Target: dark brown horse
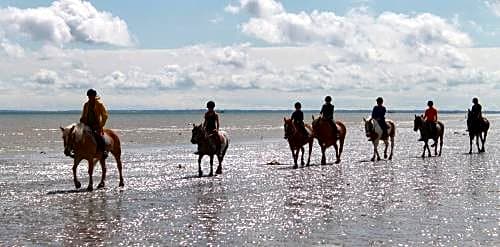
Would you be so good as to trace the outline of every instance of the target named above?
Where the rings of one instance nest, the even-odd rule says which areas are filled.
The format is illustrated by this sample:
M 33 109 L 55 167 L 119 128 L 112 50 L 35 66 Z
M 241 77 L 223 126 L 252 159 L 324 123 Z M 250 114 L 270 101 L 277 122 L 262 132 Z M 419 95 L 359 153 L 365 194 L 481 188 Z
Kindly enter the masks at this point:
M 486 141 L 487 133 L 489 129 L 490 125 L 489 121 L 485 118 L 481 116 L 481 119 L 476 119 L 472 116 L 472 112 L 468 108 L 467 126 L 469 134 L 470 140 L 470 147 L 469 154 L 472 154 L 472 147 L 474 138 L 476 138 L 476 142 L 477 148 L 479 153 L 485 152 L 485 150 L 484 146 Z M 479 140 L 481 140 L 482 146 L 480 149 L 479 145 Z
M 435 156 L 441 156 L 442 149 L 443 143 L 444 129 L 444 125 L 442 122 L 438 121 L 436 125 L 436 130 L 437 131 L 433 132 L 428 124 L 424 122 L 424 117 L 415 115 L 414 124 L 414 131 L 420 131 L 423 140 L 425 144 L 424 145 L 423 152 L 421 157 L 424 158 L 426 149 L 428 152 L 428 156 L 431 157 L 431 152 L 427 141 L 431 138 L 434 142 L 431 146 L 435 148 Z M 439 141 L 440 149 L 438 154 L 437 150 L 437 145 Z
M 202 125 L 197 125 L 193 124 L 191 143 L 198 145 L 198 174 L 200 178 L 203 174 L 201 167 L 201 162 L 204 155 L 208 155 L 210 158 L 210 171 L 209 176 L 213 176 L 213 163 L 214 155 L 218 157 L 219 164 L 215 174 L 222 174 L 222 162 L 229 145 L 229 139 L 226 132 L 222 131 L 218 131 L 218 133 L 214 133 L 210 134 L 206 132 Z M 220 138 L 220 147 L 217 146 L 213 138 Z
M 105 158 L 103 157 L 101 152 L 97 152 L 97 145 L 90 128 L 81 123 L 70 125 L 64 128 L 60 127 L 63 134 L 64 146 L 64 154 L 73 158 L 74 159 L 73 170 L 74 183 L 76 188 L 79 189 L 81 185 L 77 178 L 77 167 L 82 160 L 87 160 L 89 165 L 88 169 L 89 179 L 89 183 L 87 188 L 88 192 L 93 190 L 93 173 L 95 165 L 99 160 L 102 168 L 102 176 L 101 181 L 98 186 L 99 189 L 105 186 L 106 169 Z M 105 147 L 115 158 L 117 165 L 120 180 L 119 185 L 120 187 L 124 186 L 122 173 L 121 152 L 121 147 L 119 138 L 116 133 L 109 129 L 104 129 Z
M 346 133 L 346 128 L 344 124 L 340 121 L 336 121 L 337 132 L 337 136 L 334 136 L 332 128 L 330 124 L 327 119 L 320 117 L 316 119 L 312 116 L 313 121 L 312 124 L 314 136 L 318 141 L 321 148 L 322 155 L 321 164 L 324 165 L 326 164 L 326 159 L 325 152 L 328 147 L 334 146 L 336 154 L 336 164 L 340 163 L 341 159 L 340 159 L 343 149 Z
M 385 146 L 384 153 L 384 158 L 387 159 L 392 160 L 393 155 L 394 143 L 396 128 L 395 123 L 391 120 L 387 119 L 386 122 L 388 128 L 387 131 L 388 136 L 384 139 L 381 138 L 383 133 L 383 131 L 379 124 L 376 120 L 371 118 L 367 120 L 363 118 L 365 125 L 365 132 L 366 136 L 370 138 L 374 148 L 374 152 L 371 161 L 375 161 L 375 158 L 380 161 L 380 157 L 378 151 L 378 145 L 380 140 L 384 141 Z M 391 149 L 390 154 L 388 157 L 387 152 L 389 144 L 389 138 L 391 143 Z
M 304 145 L 309 143 L 309 153 L 308 160 L 306 166 L 309 166 L 312 149 L 313 141 L 314 143 L 314 138 L 312 134 L 312 129 L 309 125 L 305 125 L 305 126 L 309 133 L 309 137 L 306 137 L 299 128 L 299 126 L 296 126 L 291 119 L 284 118 L 284 123 L 285 139 L 287 139 L 290 147 L 294 161 L 294 168 L 298 168 L 298 163 L 297 163 L 299 152 L 300 151 L 302 152 L 301 159 L 301 165 L 304 166 Z

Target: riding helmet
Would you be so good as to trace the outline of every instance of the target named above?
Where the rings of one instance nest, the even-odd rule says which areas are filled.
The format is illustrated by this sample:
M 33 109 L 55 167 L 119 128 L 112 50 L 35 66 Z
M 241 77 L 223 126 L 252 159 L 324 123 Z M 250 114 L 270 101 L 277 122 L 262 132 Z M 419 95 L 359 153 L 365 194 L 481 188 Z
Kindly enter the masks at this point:
M 332 101 L 332 97 L 330 96 L 326 96 L 325 98 L 325 102 L 331 102 Z
M 207 102 L 207 106 L 206 104 L 207 108 L 215 108 L 215 103 L 212 101 Z
M 472 100 L 473 103 L 476 104 L 478 103 L 478 98 L 474 97 Z
M 383 103 L 383 98 L 382 97 L 378 97 L 376 100 L 377 103 Z
M 428 101 L 427 105 L 429 106 L 433 106 L 433 101 Z
M 89 89 L 87 92 L 87 96 L 95 96 L 93 97 L 97 96 L 97 93 L 95 89 Z
M 301 103 L 299 102 L 297 102 L 294 104 L 295 108 L 301 108 Z

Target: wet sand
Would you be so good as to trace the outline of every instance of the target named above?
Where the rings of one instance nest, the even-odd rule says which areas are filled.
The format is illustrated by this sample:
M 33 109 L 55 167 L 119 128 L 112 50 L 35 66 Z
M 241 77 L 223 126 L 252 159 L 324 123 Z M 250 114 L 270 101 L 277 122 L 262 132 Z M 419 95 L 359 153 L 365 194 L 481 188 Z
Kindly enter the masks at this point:
M 334 166 L 334 151 L 328 150 L 328 165 L 320 166 L 319 146 L 315 142 L 311 166 L 292 170 L 292 158 L 280 126 L 280 114 L 253 127 L 241 124 L 250 120 L 228 114 L 224 116 L 233 140 L 223 165 L 223 175 L 197 178 L 195 147 L 189 144 L 189 128 L 176 123 L 172 131 L 154 121 L 143 129 L 121 126 L 120 115 L 114 118 L 113 127 L 120 129 L 124 142 L 125 188 L 118 188 L 116 164 L 110 158 L 106 188 L 88 192 L 74 189 L 71 172 L 71 160 L 63 156 L 59 132 L 48 127 L 61 120 L 48 120 L 39 132 L 32 130 L 39 122 L 26 124 L 26 129 L 15 130 L 18 123 L 2 132 L 7 134 L 16 132 L 36 136 L 41 140 L 50 142 L 46 149 L 36 149 L 41 143 L 22 145 L 22 151 L 12 151 L 17 144 L 4 138 L 6 149 L 0 155 L 0 226 L 0 245 L 130 245 L 197 246 L 201 245 L 244 246 L 264 245 L 271 246 L 298 246 L 318 244 L 346 246 L 441 246 L 496 246 L 500 245 L 499 235 L 500 201 L 499 143 L 494 119 L 484 154 L 467 155 L 469 138 L 465 135 L 463 117 L 454 115 L 443 117 L 447 127 L 442 157 L 420 158 L 422 147 L 407 115 L 394 116 L 398 123 L 394 161 L 369 162 L 372 153 L 372 144 L 366 141 L 361 124 L 361 115 L 345 116 L 348 132 L 345 150 L 340 164 Z M 87 165 L 83 162 L 78 169 L 83 188 L 88 184 Z M 94 180 L 100 180 L 100 168 L 96 169 Z M 204 173 L 209 174 L 205 158 Z M 5 119 L 0 119 L 1 126 L 6 126 Z M 266 164 L 275 160 L 274 166 Z

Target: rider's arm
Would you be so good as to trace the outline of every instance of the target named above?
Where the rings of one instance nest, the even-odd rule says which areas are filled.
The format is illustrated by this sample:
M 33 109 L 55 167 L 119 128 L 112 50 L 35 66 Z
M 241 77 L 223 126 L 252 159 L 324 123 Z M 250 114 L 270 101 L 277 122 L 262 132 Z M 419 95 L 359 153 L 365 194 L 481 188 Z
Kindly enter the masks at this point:
M 376 108 L 375 106 L 372 110 L 372 115 L 370 116 L 374 119 L 377 119 L 376 112 Z
M 86 121 L 86 117 L 87 119 L 86 113 L 87 103 L 85 103 L 83 107 L 82 114 L 80 119 L 80 123 L 85 123 Z
M 202 125 L 205 130 L 207 123 L 206 117 L 207 117 L 205 112 L 204 117 L 203 125 Z
M 101 106 L 101 117 L 100 126 L 98 126 L 102 129 L 105 125 L 106 122 L 108 118 L 108 113 L 104 105 L 102 103 Z
M 216 114 L 216 129 L 218 132 L 220 124 L 219 121 L 219 116 L 220 115 Z

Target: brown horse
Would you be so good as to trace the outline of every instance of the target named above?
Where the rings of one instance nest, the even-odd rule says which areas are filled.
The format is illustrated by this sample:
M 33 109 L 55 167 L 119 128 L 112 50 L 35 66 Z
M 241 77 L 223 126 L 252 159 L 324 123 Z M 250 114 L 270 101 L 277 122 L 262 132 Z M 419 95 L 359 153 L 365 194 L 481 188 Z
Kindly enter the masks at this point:
M 304 133 L 300 131 L 298 126 L 295 125 L 291 119 L 284 118 L 284 123 L 285 139 L 287 139 L 291 150 L 294 161 L 294 168 L 298 168 L 297 160 L 298 160 L 299 151 L 303 152 L 302 153 L 301 158 L 301 165 L 304 166 L 304 145 L 309 143 L 309 153 L 308 160 L 306 166 L 309 166 L 312 149 L 313 141 L 314 143 L 314 138 L 312 134 L 312 129 L 309 125 L 305 125 L 306 129 L 310 133 L 309 137 L 305 137 Z
M 469 154 L 472 154 L 472 146 L 474 138 L 476 138 L 476 142 L 477 148 L 479 153 L 485 152 L 485 150 L 484 146 L 486 141 L 487 133 L 489 129 L 490 125 L 488 120 L 486 118 L 482 117 L 478 120 L 473 118 L 472 113 L 468 108 L 467 127 L 469 133 L 470 141 L 470 147 Z M 481 149 L 479 146 L 479 140 L 481 140 L 482 144 L 482 145 Z
M 197 125 L 193 124 L 191 143 L 198 145 L 198 166 L 199 176 L 200 178 L 203 174 L 201 167 L 201 162 L 204 155 L 208 155 L 210 158 L 210 171 L 209 176 L 213 176 L 213 163 L 214 155 L 218 155 L 217 156 L 219 164 L 215 174 L 222 174 L 222 162 L 228 148 L 229 143 L 229 139 L 226 132 L 222 131 L 218 131 L 217 135 L 207 133 L 202 125 Z M 220 147 L 217 147 L 213 138 L 220 138 Z
M 321 164 L 324 165 L 326 164 L 326 159 L 325 152 L 327 148 L 333 145 L 335 149 L 336 155 L 336 164 L 340 163 L 341 159 L 340 159 L 343 149 L 346 133 L 346 128 L 344 124 L 340 121 L 336 121 L 337 132 L 337 136 L 333 136 L 333 131 L 330 124 L 327 122 L 328 120 L 321 117 L 315 119 L 314 116 L 312 117 L 313 121 L 312 124 L 314 136 L 318 141 L 321 148 L 322 155 Z M 336 143 L 339 142 L 339 145 Z
M 380 138 L 382 137 L 383 131 L 379 124 L 376 120 L 371 118 L 367 120 L 363 118 L 365 125 L 365 130 L 366 136 L 370 138 L 374 148 L 374 152 L 371 161 L 375 161 L 375 157 L 377 160 L 381 160 L 378 151 L 378 145 L 380 140 L 384 141 L 385 146 L 384 153 L 384 158 L 387 159 L 392 160 L 393 155 L 394 141 L 396 129 L 395 124 L 392 120 L 386 120 L 387 127 L 388 127 L 387 131 L 388 137 L 384 139 Z M 387 156 L 387 152 L 389 144 L 389 138 L 391 143 L 391 151 L 389 157 Z
M 415 115 L 414 124 L 414 131 L 420 131 L 423 140 L 425 144 L 424 145 L 423 152 L 421 156 L 423 159 L 425 156 L 425 151 L 428 150 L 428 156 L 431 157 L 431 152 L 427 140 L 431 139 L 435 142 L 431 146 L 435 148 L 435 156 L 441 156 L 442 148 L 443 144 L 444 128 L 444 124 L 438 120 L 437 125 L 437 129 L 436 133 L 433 133 L 430 128 L 425 122 L 423 116 L 419 116 Z M 437 150 L 437 145 L 439 141 L 440 149 L 438 154 Z
M 75 123 L 64 128 L 60 127 L 63 134 L 64 146 L 64 155 L 74 158 L 73 171 L 74 183 L 76 188 L 79 189 L 81 185 L 77 178 L 77 167 L 82 160 L 87 160 L 89 165 L 88 169 L 89 179 L 89 183 L 87 188 L 88 192 L 93 190 L 93 176 L 94 166 L 99 160 L 102 168 L 102 174 L 101 181 L 98 186 L 99 189 L 105 186 L 106 170 L 105 158 L 103 156 L 101 152 L 97 152 L 97 145 L 90 128 L 81 123 L 77 124 Z M 104 129 L 105 146 L 106 150 L 112 153 L 116 160 L 119 173 L 119 185 L 120 187 L 124 186 L 122 173 L 121 152 L 121 147 L 119 138 L 116 133 L 109 129 Z

